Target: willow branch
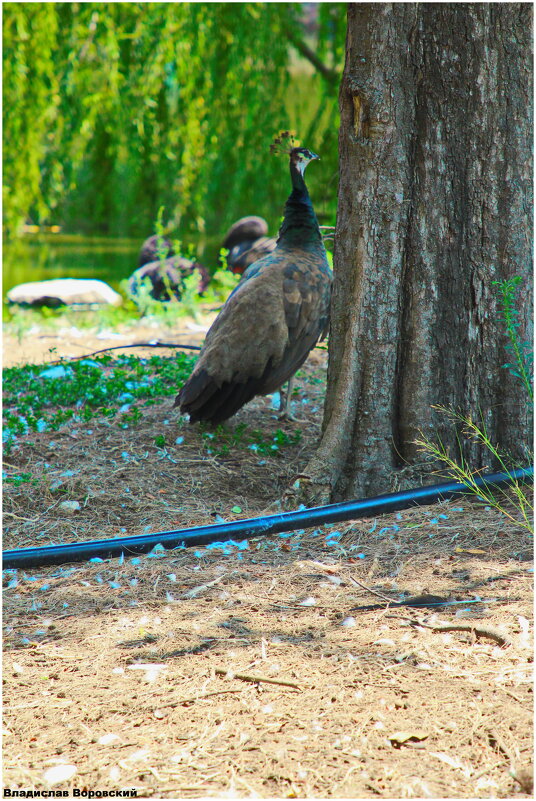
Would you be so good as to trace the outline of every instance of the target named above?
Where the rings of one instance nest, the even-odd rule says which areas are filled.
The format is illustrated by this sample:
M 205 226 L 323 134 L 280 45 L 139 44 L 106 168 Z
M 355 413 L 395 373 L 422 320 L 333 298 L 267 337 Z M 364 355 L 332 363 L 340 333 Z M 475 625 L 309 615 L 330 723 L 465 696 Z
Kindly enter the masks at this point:
M 293 30 L 289 28 L 287 31 L 287 37 L 294 48 L 316 68 L 325 79 L 331 83 L 335 83 L 340 77 L 337 71 L 328 67 L 319 57 L 301 38 L 297 36 Z

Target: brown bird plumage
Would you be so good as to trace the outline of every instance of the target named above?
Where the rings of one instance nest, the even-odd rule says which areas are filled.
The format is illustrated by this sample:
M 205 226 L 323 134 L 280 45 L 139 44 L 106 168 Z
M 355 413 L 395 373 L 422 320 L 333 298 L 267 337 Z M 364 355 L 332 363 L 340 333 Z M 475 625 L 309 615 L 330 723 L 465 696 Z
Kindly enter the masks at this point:
M 262 237 L 253 241 L 246 241 L 234 246 L 229 252 L 227 256 L 227 263 L 228 267 L 233 273 L 242 275 L 249 266 L 275 250 L 278 241 L 274 238 Z
M 242 275 L 249 266 L 274 250 L 276 246 L 276 239 L 267 237 L 268 229 L 267 223 L 263 218 L 256 216 L 248 216 L 240 219 L 234 223 L 228 231 L 222 243 L 222 248 L 226 248 L 228 252 L 226 259 L 227 267 L 234 273 Z
M 331 287 L 331 274 L 317 221 L 303 177 L 306 164 L 317 156 L 304 148 L 293 148 L 290 152 L 290 170 L 293 188 L 285 207 L 285 215 L 275 250 L 250 266 L 209 330 L 197 363 L 190 377 L 177 396 L 175 405 L 190 416 L 190 422 L 207 421 L 216 424 L 229 418 L 256 395 L 268 394 L 276 390 L 296 372 L 318 340 L 325 336 L 328 328 Z

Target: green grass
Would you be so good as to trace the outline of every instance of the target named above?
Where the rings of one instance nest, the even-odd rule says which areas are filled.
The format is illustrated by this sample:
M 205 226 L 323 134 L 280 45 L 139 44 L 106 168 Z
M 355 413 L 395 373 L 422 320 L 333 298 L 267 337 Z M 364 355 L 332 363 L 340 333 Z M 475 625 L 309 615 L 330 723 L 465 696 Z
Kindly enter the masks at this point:
M 118 307 L 106 306 L 98 309 L 78 310 L 66 306 L 55 309 L 45 307 L 39 308 L 24 308 L 3 304 L 4 331 L 21 341 L 29 330 L 37 328 L 47 330 L 73 326 L 80 329 L 96 329 L 100 331 L 136 322 L 142 319 L 147 322 L 155 321 L 171 327 L 180 319 L 187 317 L 198 318 L 200 313 L 207 307 L 213 307 L 223 304 L 241 277 L 223 269 L 216 270 L 206 291 L 200 296 L 197 290 L 199 278 L 197 271 L 184 279 L 182 297 L 180 301 L 175 298 L 165 303 L 153 299 L 150 295 L 151 286 L 148 281 L 138 295 L 135 302 L 127 293 L 127 281 L 122 282 L 121 289 L 125 296 L 122 305 Z
M 65 327 L 75 327 L 81 329 L 95 329 L 99 331 L 120 326 L 138 320 L 140 315 L 135 305 L 126 299 L 121 307 L 106 306 L 98 309 L 78 310 L 67 306 L 54 309 L 46 307 L 26 308 L 4 304 L 3 308 L 4 330 L 7 335 L 11 335 L 21 341 L 30 329 L 47 330 L 51 331 Z
M 9 452 L 17 436 L 33 431 L 56 430 L 67 421 L 86 422 L 95 417 L 115 419 L 123 429 L 138 422 L 143 416 L 142 408 L 156 402 L 161 398 L 174 395 L 190 373 L 197 357 L 177 352 L 173 358 L 156 356 L 147 359 L 126 355 L 113 359 L 109 356 L 65 362 L 55 366 L 31 365 L 4 369 L 3 434 L 5 450 Z
M 301 440 L 301 431 L 288 433 L 278 428 L 273 434 L 268 436 L 258 429 L 249 429 L 245 423 L 240 423 L 233 429 L 228 429 L 220 425 L 211 430 L 204 426 L 201 435 L 207 455 L 222 457 L 237 449 L 248 449 L 258 454 L 275 456 L 280 454 L 280 450 L 286 447 L 295 445 Z
M 126 429 L 143 419 L 143 409 L 166 397 L 173 396 L 189 376 L 197 357 L 177 352 L 174 357 L 153 356 L 147 359 L 126 355 L 114 359 L 107 355 L 53 365 L 35 365 L 7 368 L 4 372 L 3 435 L 5 455 L 9 454 L 18 437 L 33 432 L 55 431 L 68 422 L 87 423 L 94 418 L 112 420 L 119 428 Z M 285 447 L 296 445 L 301 439 L 301 431 L 289 433 L 279 429 L 268 435 L 257 429 L 249 429 L 245 423 L 240 423 L 233 428 L 200 426 L 201 442 L 206 454 L 221 457 L 236 449 L 250 450 L 260 455 L 278 456 Z M 20 473 L 9 480 L 18 486 L 31 480 L 31 474 Z M 166 447 L 166 436 L 157 433 L 153 443 L 160 448 Z
M 498 511 L 510 520 L 532 533 L 533 529 L 533 505 L 531 501 L 531 494 L 526 492 L 522 482 L 515 480 L 507 489 L 479 487 L 475 481 L 479 471 L 474 471 L 462 456 L 462 444 L 458 436 L 459 455 L 455 459 L 440 438 L 434 441 L 424 436 L 414 444 L 419 445 L 422 451 L 433 456 L 445 465 L 449 476 L 466 485 L 477 498 Z M 461 414 L 450 408 L 437 406 L 432 407 L 445 416 L 455 427 L 462 424 L 461 436 L 483 445 L 502 471 L 507 473 L 512 467 L 511 461 L 489 436 L 484 419 L 476 422 L 470 416 Z

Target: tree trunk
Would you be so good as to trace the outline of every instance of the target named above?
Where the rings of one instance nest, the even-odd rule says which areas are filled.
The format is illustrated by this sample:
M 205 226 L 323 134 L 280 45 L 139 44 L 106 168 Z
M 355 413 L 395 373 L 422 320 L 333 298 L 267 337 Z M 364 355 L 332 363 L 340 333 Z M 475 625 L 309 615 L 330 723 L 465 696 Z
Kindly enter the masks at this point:
M 457 448 L 457 436 L 433 406 L 445 405 L 485 422 L 490 438 L 524 464 L 531 437 L 531 407 L 520 381 L 503 366 L 509 359 L 494 280 L 523 276 L 519 339 L 529 340 L 531 312 L 532 107 L 532 6 L 528 3 L 359 3 L 349 5 L 345 68 L 340 93 L 340 173 L 328 379 L 322 438 L 317 452 L 304 471 L 301 496 L 309 501 L 333 501 L 388 491 L 399 480 L 401 468 L 424 461 L 414 440 L 437 433 L 450 449 Z M 460 446 L 470 468 L 490 467 L 490 453 L 467 438 Z

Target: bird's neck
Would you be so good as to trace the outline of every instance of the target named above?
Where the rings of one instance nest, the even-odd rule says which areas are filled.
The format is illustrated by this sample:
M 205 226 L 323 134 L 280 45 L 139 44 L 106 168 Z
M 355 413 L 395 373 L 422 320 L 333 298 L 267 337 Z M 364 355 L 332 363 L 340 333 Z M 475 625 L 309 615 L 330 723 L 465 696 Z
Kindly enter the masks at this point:
M 292 191 L 285 204 L 284 219 L 279 231 L 278 246 L 285 245 L 309 247 L 321 243 L 323 248 L 322 239 L 317 220 L 303 176 L 295 165 L 291 163 L 290 170 L 292 185 Z

